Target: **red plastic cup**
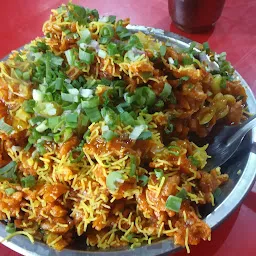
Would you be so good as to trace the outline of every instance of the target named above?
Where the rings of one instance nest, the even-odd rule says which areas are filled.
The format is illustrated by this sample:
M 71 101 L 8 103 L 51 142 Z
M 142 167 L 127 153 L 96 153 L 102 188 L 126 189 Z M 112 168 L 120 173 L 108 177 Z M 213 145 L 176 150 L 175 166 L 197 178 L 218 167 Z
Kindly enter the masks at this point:
M 169 12 L 173 22 L 177 27 L 186 32 L 193 33 L 204 32 L 208 31 L 212 29 L 219 18 L 222 12 L 226 0 L 168 0 Z

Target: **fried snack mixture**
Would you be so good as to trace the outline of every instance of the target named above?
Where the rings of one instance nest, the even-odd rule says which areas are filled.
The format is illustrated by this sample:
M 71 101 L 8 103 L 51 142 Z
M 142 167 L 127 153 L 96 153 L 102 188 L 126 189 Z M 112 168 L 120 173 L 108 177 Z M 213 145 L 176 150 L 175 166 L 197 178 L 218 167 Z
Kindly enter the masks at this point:
M 6 231 L 12 235 L 23 234 L 30 238 L 40 240 L 59 251 L 73 243 L 78 236 L 83 236 L 85 245 L 105 249 L 111 247 L 138 246 L 163 237 L 172 237 L 175 244 L 186 246 L 198 244 L 201 239 L 210 240 L 211 230 L 200 218 L 197 206 L 209 203 L 214 205 L 214 193 L 229 177 L 221 173 L 219 168 L 207 173 L 203 169 L 209 157 L 206 152 L 207 145 L 200 147 L 188 140 L 188 135 L 194 133 L 201 137 L 206 137 L 216 123 L 237 124 L 244 120 L 246 93 L 239 81 L 234 80 L 232 67 L 223 54 L 217 54 L 210 49 L 207 43 L 200 45 L 193 43 L 186 49 L 178 49 L 168 41 L 162 42 L 140 32 L 134 33 L 127 29 L 129 19 L 117 20 L 115 16 L 99 17 L 97 10 L 90 10 L 70 3 L 52 11 L 49 20 L 42 26 L 45 37 L 36 39 L 19 52 L 15 51 L 0 64 L 0 220 L 6 221 Z

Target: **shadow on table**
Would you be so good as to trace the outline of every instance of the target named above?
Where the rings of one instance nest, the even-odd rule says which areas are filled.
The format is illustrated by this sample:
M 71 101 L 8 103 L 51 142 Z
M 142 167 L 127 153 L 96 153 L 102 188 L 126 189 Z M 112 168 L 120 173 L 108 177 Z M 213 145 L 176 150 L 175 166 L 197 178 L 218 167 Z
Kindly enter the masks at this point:
M 256 193 L 252 191 L 250 192 L 249 192 L 244 201 L 243 204 L 254 212 L 256 213 Z
M 232 229 L 232 228 L 238 217 L 240 209 L 240 206 L 225 222 L 215 230 L 212 233 L 212 238 L 211 242 L 207 242 L 201 241 L 200 245 L 194 246 L 190 246 L 191 253 L 188 255 L 192 256 L 205 256 L 203 255 L 212 256 L 216 254 L 216 253 L 221 247 L 225 242 L 228 236 Z M 187 256 L 188 254 L 186 253 L 185 249 L 182 250 L 172 255 L 175 256 Z
M 174 23 L 171 23 L 170 26 L 170 31 L 174 33 L 178 34 L 185 37 L 197 42 L 202 43 L 208 41 L 208 40 L 214 31 L 214 26 L 209 32 L 201 33 L 187 33 L 181 30 L 174 25 Z

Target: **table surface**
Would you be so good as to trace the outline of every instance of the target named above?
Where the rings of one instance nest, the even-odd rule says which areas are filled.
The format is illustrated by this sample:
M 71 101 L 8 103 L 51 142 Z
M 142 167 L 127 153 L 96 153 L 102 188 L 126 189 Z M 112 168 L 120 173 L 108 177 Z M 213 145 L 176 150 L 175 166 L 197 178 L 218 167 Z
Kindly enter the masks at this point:
M 98 9 L 101 15 L 108 14 L 116 14 L 119 18 L 131 17 L 131 24 L 137 24 L 159 28 L 177 33 L 194 40 L 201 42 L 208 41 L 211 47 L 217 52 L 227 51 L 228 58 L 236 69 L 244 78 L 256 95 L 256 0 L 250 0 L 245 1 L 239 0 L 227 0 L 221 17 L 217 23 L 214 30 L 206 34 L 187 34 L 177 29 L 171 22 L 168 11 L 168 0 L 99 0 L 83 1 L 73 1 L 73 2 L 85 6 Z M 191 246 L 191 255 L 204 256 L 207 251 L 207 256 L 240 255 L 245 255 L 247 256 L 256 255 L 256 245 L 255 241 L 256 233 L 256 185 L 254 185 L 241 206 L 218 228 L 212 232 L 212 242 L 201 242 L 201 244 L 195 247 Z M 27 0 L 9 0 L 1 3 L 0 14 L 1 19 L 0 28 L 0 33 L 1 37 L 0 46 L 0 58 L 4 57 L 12 50 L 21 46 L 38 36 L 42 35 L 41 28 L 43 23 L 49 16 L 50 10 L 59 6 L 64 0 L 39 0 L 35 1 Z M 1 256 L 17 256 L 18 254 L 1 245 L 0 246 Z M 183 250 L 174 255 L 176 256 L 182 256 L 187 254 Z

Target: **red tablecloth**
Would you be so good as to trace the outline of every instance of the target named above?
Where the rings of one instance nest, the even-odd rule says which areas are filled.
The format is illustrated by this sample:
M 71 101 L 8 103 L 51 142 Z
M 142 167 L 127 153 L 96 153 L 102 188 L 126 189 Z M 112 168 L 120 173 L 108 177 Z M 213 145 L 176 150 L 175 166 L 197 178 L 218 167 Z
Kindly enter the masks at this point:
M 130 17 L 133 24 L 138 24 L 160 28 L 181 34 L 196 41 L 209 41 L 210 45 L 215 51 L 220 52 L 225 51 L 233 65 L 248 83 L 256 94 L 256 0 L 227 0 L 223 13 L 214 30 L 210 33 L 202 35 L 198 34 L 193 35 L 184 33 L 175 28 L 171 23 L 168 12 L 167 0 L 100 0 L 82 1 L 74 1 L 74 2 L 92 8 L 97 8 L 101 14 L 117 14 L 120 18 Z M 191 248 L 191 255 L 202 256 L 244 255 L 247 256 L 256 255 L 256 184 L 251 191 L 239 209 L 234 212 L 217 230 L 213 231 L 212 238 L 212 242 L 202 243 L 199 246 Z M 1 20 L 0 25 L 0 58 L 3 57 L 11 51 L 25 44 L 37 36 L 42 35 L 41 28 L 43 23 L 49 16 L 51 9 L 60 5 L 63 0 L 10 0 L 1 2 L 0 13 Z M 18 255 L 0 244 L 0 256 Z M 175 254 L 175 256 L 185 255 L 184 251 Z

